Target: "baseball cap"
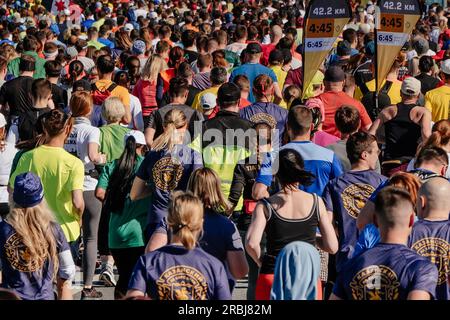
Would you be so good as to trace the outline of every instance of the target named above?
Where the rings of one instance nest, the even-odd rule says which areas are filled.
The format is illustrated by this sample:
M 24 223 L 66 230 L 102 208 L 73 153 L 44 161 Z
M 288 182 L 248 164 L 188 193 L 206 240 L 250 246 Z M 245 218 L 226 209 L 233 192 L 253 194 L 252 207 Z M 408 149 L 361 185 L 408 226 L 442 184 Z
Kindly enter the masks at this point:
M 217 101 L 217 96 L 212 93 L 207 93 L 203 95 L 200 100 L 201 107 L 205 110 L 209 110 L 215 108 L 217 104 L 216 99 Z
M 146 45 L 144 41 L 140 40 L 136 40 L 133 42 L 133 46 L 132 49 L 133 53 L 138 54 L 142 54 L 144 53 L 146 49 Z
M 124 31 L 128 32 L 132 32 L 130 31 L 134 30 L 134 26 L 130 23 L 126 23 L 128 24 L 125 24 L 124 29 Z
M 262 50 L 261 46 L 257 43 L 252 42 L 247 45 L 246 52 L 252 54 L 261 53 L 262 51 Z
M 140 131 L 134 130 L 130 130 L 124 137 L 125 144 L 129 137 L 134 137 L 135 140 L 137 144 L 146 145 L 146 142 L 144 134 Z
M 0 128 L 1 128 L 5 127 L 7 123 L 5 118 L 3 114 L 1 112 L 0 114 Z
M 450 60 L 448 59 L 442 62 L 440 67 L 441 71 L 445 74 L 450 75 Z
M 66 55 L 70 57 L 72 59 L 78 56 L 78 52 L 75 47 L 71 46 L 72 47 L 67 47 L 65 51 Z
M 32 172 L 27 172 L 20 174 L 15 178 L 13 195 L 13 199 L 16 204 L 23 208 L 27 208 L 35 206 L 39 204 L 42 200 L 44 196 L 43 188 L 41 182 L 40 178 Z
M 225 83 L 220 86 L 219 91 L 218 89 L 217 99 L 220 104 L 227 105 L 231 104 L 236 103 L 240 100 L 240 89 L 236 84 L 232 83 Z
M 351 49 L 352 51 L 351 44 L 346 40 L 342 41 L 340 41 L 337 46 L 337 55 L 342 57 L 343 56 L 347 56 L 351 55 Z
M 75 81 L 72 87 L 72 91 L 74 92 L 79 91 L 92 91 L 92 87 L 89 81 L 82 79 L 80 80 Z
M 332 66 L 328 68 L 325 73 L 324 81 L 331 82 L 339 82 L 344 81 L 345 77 L 345 73 L 341 67 L 337 66 Z
M 413 77 L 409 77 L 402 81 L 401 92 L 404 94 L 409 95 L 413 95 L 415 96 L 420 94 L 421 90 L 421 82 L 415 78 Z
M 368 24 L 360 24 L 359 29 L 358 27 L 358 32 L 359 32 L 363 34 L 369 34 L 371 29 L 371 26 Z

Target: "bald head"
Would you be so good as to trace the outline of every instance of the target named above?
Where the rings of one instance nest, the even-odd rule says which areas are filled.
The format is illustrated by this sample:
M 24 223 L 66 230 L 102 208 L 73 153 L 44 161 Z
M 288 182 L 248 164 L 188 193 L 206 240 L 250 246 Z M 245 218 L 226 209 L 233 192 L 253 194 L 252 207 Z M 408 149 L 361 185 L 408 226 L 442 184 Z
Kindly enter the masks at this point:
M 417 203 L 418 213 L 420 218 L 444 219 L 444 220 L 448 218 L 450 210 L 450 183 L 447 179 L 438 177 L 427 180 L 420 188 L 418 196 L 418 205 Z
M 274 39 L 278 39 L 278 40 L 282 38 L 283 36 L 283 32 L 282 28 L 278 25 L 274 25 L 271 30 L 272 31 L 272 35 Z
M 412 203 L 410 194 L 405 190 L 395 187 L 387 187 L 382 189 L 376 198 L 375 204 L 376 220 L 380 231 L 387 231 L 388 229 L 401 228 L 409 228 L 412 224 L 411 217 L 414 212 L 413 203 Z

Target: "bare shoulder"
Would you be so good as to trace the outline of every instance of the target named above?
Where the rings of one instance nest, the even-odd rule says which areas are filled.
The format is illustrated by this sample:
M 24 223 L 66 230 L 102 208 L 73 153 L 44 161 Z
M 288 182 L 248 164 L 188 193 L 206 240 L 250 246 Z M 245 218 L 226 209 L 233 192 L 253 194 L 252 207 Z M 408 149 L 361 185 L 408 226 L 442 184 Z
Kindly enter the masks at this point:
M 397 106 L 395 105 L 390 105 L 392 106 L 385 107 L 380 113 L 380 117 L 383 117 L 386 121 L 390 120 L 396 116 L 397 112 Z

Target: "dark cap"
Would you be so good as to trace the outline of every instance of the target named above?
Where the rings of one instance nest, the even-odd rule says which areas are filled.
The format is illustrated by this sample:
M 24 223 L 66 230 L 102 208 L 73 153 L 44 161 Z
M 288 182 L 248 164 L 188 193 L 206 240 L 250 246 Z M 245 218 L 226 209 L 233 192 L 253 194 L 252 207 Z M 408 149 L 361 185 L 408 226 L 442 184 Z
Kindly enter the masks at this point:
M 351 49 L 352 51 L 351 45 L 348 41 L 344 40 L 345 41 L 340 41 L 337 46 L 337 50 L 336 51 L 338 56 L 347 56 L 351 55 Z
M 345 80 L 345 73 L 342 69 L 341 67 L 335 66 L 331 66 L 326 70 L 325 75 L 324 81 L 331 82 L 340 82 Z
M 253 43 L 249 43 L 246 48 L 246 52 L 250 54 L 254 54 L 261 53 L 262 51 L 262 49 L 259 43 L 251 42 Z
M 89 81 L 85 80 L 81 79 L 83 80 L 79 80 L 75 81 L 72 88 L 73 88 L 73 92 L 82 91 L 92 91 L 92 87 Z
M 225 83 L 220 86 L 217 96 L 218 103 L 220 107 L 227 107 L 238 102 L 240 99 L 241 95 L 239 87 L 236 84 L 232 83 Z
M 370 56 L 374 56 L 375 54 L 375 42 L 373 41 L 371 41 L 367 43 L 365 47 L 365 51 L 366 55 Z
M 16 176 L 14 184 L 13 199 L 16 204 L 23 208 L 27 208 L 35 206 L 39 204 L 42 200 L 44 196 L 43 188 L 41 182 L 40 178 L 32 172 L 25 172 Z

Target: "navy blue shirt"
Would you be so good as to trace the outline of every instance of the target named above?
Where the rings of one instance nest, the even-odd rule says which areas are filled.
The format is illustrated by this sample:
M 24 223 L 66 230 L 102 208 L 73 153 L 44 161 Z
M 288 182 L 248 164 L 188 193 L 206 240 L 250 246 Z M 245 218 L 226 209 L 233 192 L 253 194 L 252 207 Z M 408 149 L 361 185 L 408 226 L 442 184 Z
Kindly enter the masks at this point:
M 240 117 L 246 119 L 255 124 L 262 122 L 266 123 L 270 125 L 272 129 L 277 129 L 279 134 L 279 140 L 281 144 L 287 120 L 288 111 L 286 109 L 282 108 L 276 104 L 272 103 L 261 102 L 257 102 L 240 110 Z
M 53 280 L 54 276 L 53 269 L 53 264 L 48 258 L 41 264 L 37 261 L 32 261 L 30 266 L 28 259 L 28 250 L 25 246 L 21 238 L 10 224 L 3 220 L 0 224 L 0 255 L 3 277 L 3 281 L 2 286 L 7 289 L 13 290 L 22 300 L 54 300 L 53 285 Z M 69 246 L 60 225 L 54 222 L 52 230 L 56 239 L 57 251 L 59 253 L 70 250 Z
M 414 225 L 408 243 L 409 247 L 420 255 L 425 257 L 435 264 L 438 270 L 439 274 L 436 291 L 436 299 L 441 300 L 450 300 L 450 283 L 449 285 L 450 267 L 449 255 L 450 249 L 450 220 L 440 221 L 418 220 Z
M 438 272 L 436 266 L 427 259 L 419 255 L 404 245 L 396 244 L 378 243 L 376 246 L 364 252 L 349 261 L 338 275 L 333 291 L 336 296 L 342 299 L 349 300 L 406 300 L 410 292 L 416 290 L 420 290 L 428 292 L 433 297 L 435 297 L 436 286 L 438 278 Z
M 154 227 L 150 234 L 157 230 L 153 229 L 158 226 L 159 231 L 165 233 L 167 230 L 166 221 L 168 205 L 172 191 L 177 190 L 186 190 L 187 184 L 191 173 L 202 166 L 202 159 L 200 154 L 192 149 L 185 145 L 176 145 L 172 153 L 166 150 L 156 151 L 152 151 L 148 153 L 137 172 L 136 176 L 148 183 L 152 190 L 152 201 L 149 216 L 149 224 Z
M 199 248 L 188 250 L 182 246 L 168 245 L 140 257 L 135 267 L 129 283 L 129 290 L 134 289 L 145 293 L 153 299 L 162 300 L 230 300 L 231 296 L 225 270 L 222 263 L 211 255 Z
M 330 181 L 324 191 L 323 198 L 327 210 L 333 212 L 334 218 L 337 223 L 339 236 L 339 251 L 336 257 L 336 268 L 339 273 L 343 264 L 352 257 L 358 237 L 358 230 L 356 224 L 356 219 L 370 196 L 379 185 L 387 179 L 387 178 L 371 170 L 365 170 L 363 171 L 350 171 L 341 176 Z

